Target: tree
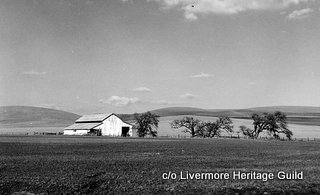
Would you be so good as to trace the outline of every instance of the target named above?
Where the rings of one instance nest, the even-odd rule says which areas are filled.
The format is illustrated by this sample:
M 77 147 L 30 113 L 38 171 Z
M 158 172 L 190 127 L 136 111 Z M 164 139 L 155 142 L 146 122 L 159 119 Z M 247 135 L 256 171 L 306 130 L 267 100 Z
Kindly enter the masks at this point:
M 240 132 L 244 133 L 242 134 L 244 135 L 251 138 L 255 138 L 256 136 L 255 132 L 253 132 L 255 131 L 243 125 L 238 128 L 240 128 Z
M 206 124 L 205 129 L 207 133 L 207 137 L 211 137 L 220 136 L 220 135 L 223 129 L 224 130 L 227 132 L 233 132 L 233 124 L 232 120 L 228 117 L 220 117 L 215 121 L 217 122 L 208 122 L 204 124 Z
M 157 129 L 158 127 L 159 120 L 158 119 L 159 116 L 156 115 L 148 111 L 148 112 L 141 114 L 135 113 L 134 116 L 136 123 L 137 133 L 139 137 L 144 137 L 149 134 L 150 135 L 154 137 L 158 136 L 157 135 L 157 130 L 152 129 L 154 128 Z
M 203 122 L 199 120 L 192 117 L 184 117 L 183 119 L 179 120 L 175 120 L 171 123 L 171 127 L 176 128 L 186 127 L 185 128 L 184 132 L 189 132 L 193 138 L 194 137 L 196 136 L 203 137 L 211 137 L 220 136 L 220 134 L 222 130 L 226 130 L 228 132 L 232 132 L 233 130 L 232 122 L 230 118 L 226 117 L 221 117 L 214 122 Z
M 192 137 L 195 137 L 197 132 L 197 129 L 200 123 L 200 120 L 196 119 L 192 117 L 185 117 L 180 120 L 178 120 L 178 119 L 171 122 L 171 127 L 176 129 L 178 128 L 185 127 L 184 132 L 189 133 L 190 133 Z
M 279 111 L 277 111 L 273 113 L 264 113 L 260 115 L 255 113 L 252 115 L 253 123 L 253 129 L 248 128 L 245 126 L 240 126 L 240 130 L 244 135 L 249 137 L 252 138 L 257 138 L 261 132 L 265 131 L 274 137 L 274 138 L 279 139 L 279 134 L 284 133 L 289 140 L 290 140 L 293 134 L 288 128 L 287 125 L 287 119 L 285 114 Z
M 212 124 L 212 128 L 209 128 L 208 130 L 210 137 L 219 136 L 220 136 L 221 131 L 224 130 L 229 133 L 233 132 L 233 124 L 232 120 L 228 117 L 218 117 L 220 118 L 216 120 L 216 122 Z
M 216 120 L 216 122 L 201 122 L 198 128 L 197 135 L 201 137 L 211 137 L 220 136 L 220 135 L 223 129 L 224 130 L 228 132 L 233 132 L 232 120 L 228 117 L 220 117 L 220 118 Z

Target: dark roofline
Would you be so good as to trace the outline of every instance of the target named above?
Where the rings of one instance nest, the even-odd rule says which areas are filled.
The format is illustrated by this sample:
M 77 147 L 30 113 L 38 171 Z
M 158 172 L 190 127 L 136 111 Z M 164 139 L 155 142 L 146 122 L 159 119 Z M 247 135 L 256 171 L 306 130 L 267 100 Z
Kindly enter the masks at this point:
M 120 118 L 123 123 L 128 124 L 126 125 L 134 126 L 134 125 L 124 121 Z
M 113 115 L 117 116 L 123 123 L 133 126 L 133 125 L 124 121 L 123 120 L 123 119 L 116 114 L 114 113 L 113 113 L 109 116 Z
M 79 122 L 75 121 L 75 124 L 84 123 L 99 123 L 97 122 L 101 123 L 103 121 L 98 120 L 100 121 L 77 121 Z M 104 120 L 105 120 L 105 119 L 104 118 Z
M 80 123 L 93 122 L 101 122 L 105 120 L 110 117 L 110 116 L 114 114 L 115 113 L 112 113 L 110 114 L 105 118 L 101 120 L 97 121 L 84 121 L 74 122 L 76 123 Z M 77 121 L 78 120 L 84 116 L 86 115 L 84 115 L 82 116 L 75 121 Z M 102 114 L 104 113 L 99 113 Z M 99 114 L 98 112 L 97 114 Z
M 78 124 L 76 123 L 75 123 L 63 129 L 66 130 L 90 130 L 97 127 L 98 126 L 99 126 L 103 123 L 98 124 L 95 126 L 94 126 L 90 129 L 66 129 L 69 127 L 75 124 Z
M 106 118 L 105 118 L 100 121 L 101 120 L 97 121 L 77 121 L 79 122 L 76 121 L 75 123 L 83 123 L 98 122 L 102 122 L 111 116 L 114 115 L 119 118 L 122 122 L 128 125 L 134 126 L 134 125 L 127 122 L 123 121 L 123 119 L 116 114 L 114 113 L 109 114 Z M 83 117 L 82 115 L 79 119 L 82 117 Z M 101 114 L 103 114 L 102 112 Z

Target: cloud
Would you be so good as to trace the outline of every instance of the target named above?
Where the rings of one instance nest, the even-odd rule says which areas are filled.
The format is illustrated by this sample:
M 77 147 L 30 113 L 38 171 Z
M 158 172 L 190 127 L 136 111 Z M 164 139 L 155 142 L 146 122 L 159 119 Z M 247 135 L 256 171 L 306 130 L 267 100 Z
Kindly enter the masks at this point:
M 112 96 L 105 100 L 101 99 L 100 98 L 99 102 L 105 104 L 109 104 L 118 107 L 122 107 L 129 106 L 134 104 L 155 105 L 177 105 L 183 103 L 181 102 L 170 101 L 164 100 L 142 100 L 136 97 L 126 97 Z
M 183 102 L 175 101 L 160 100 L 155 100 L 157 101 L 151 101 L 145 102 L 149 104 L 162 105 L 179 105 L 183 104 Z
M 187 94 L 183 94 L 179 96 L 181 99 L 193 99 L 197 97 L 197 96 L 190 93 L 185 93 Z
M 155 100 L 153 101 L 143 101 L 142 103 L 154 105 L 178 105 L 182 104 L 182 102 L 176 101 L 160 100 Z
M 48 74 L 45 72 L 41 72 L 33 70 L 29 70 L 31 71 L 27 71 L 20 73 L 24 75 L 35 76 L 42 76 Z
M 307 18 L 313 11 L 313 10 L 309 8 L 305 8 L 307 9 L 296 10 L 291 13 L 286 17 L 289 19 L 300 19 Z
M 247 83 L 249 84 L 247 85 L 256 85 L 257 83 L 253 81 L 251 81 Z
M 37 106 L 51 109 L 61 110 L 62 108 L 58 106 L 55 104 L 50 103 L 47 103 L 38 105 Z
M 210 74 L 204 73 L 202 71 L 202 73 L 190 76 L 192 78 L 207 78 L 215 76 Z
M 112 96 L 106 100 L 99 100 L 99 102 L 112 105 L 119 107 L 127 106 L 141 102 L 139 98 L 135 97 L 129 98 L 131 97 L 122 97 L 116 96 Z
M 125 3 L 129 2 L 130 3 L 132 4 L 134 0 L 119 0 Z
M 185 18 L 191 21 L 196 20 L 199 18 L 193 13 L 187 12 L 185 14 Z
M 133 91 L 140 92 L 151 92 L 151 89 L 150 89 L 146 87 L 140 87 L 132 89 Z
M 222 14 L 226 15 L 235 14 L 242 12 L 253 10 L 275 10 L 287 8 L 291 5 L 296 5 L 305 2 L 312 1 L 310 0 L 147 0 L 147 2 L 156 2 L 160 4 L 164 7 L 168 9 L 176 8 L 176 9 L 184 11 L 184 15 L 186 19 L 191 20 L 196 20 L 198 17 L 198 15 L 205 14 Z M 126 0 L 120 0 L 125 1 Z
M 162 105 L 169 105 L 174 103 L 166 100 L 158 100 L 156 101 L 152 101 L 148 102 L 151 104 Z

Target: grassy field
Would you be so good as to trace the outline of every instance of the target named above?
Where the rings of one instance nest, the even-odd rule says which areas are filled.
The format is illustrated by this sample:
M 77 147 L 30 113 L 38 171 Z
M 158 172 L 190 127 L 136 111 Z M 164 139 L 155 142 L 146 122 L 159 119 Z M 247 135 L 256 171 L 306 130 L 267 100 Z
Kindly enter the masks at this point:
M 182 118 L 186 115 L 179 116 L 172 116 L 160 117 L 159 122 L 158 135 L 161 136 L 177 137 L 190 136 L 190 135 L 182 132 L 183 128 L 179 129 L 175 129 L 171 128 L 170 124 L 173 120 Z M 63 127 L 33 127 L 25 128 L 27 127 L 21 128 L 23 127 L 17 128 L 19 127 L 13 128 L 6 128 L 0 127 L 0 134 L 24 134 L 29 133 L 29 135 L 33 135 L 35 131 L 36 132 L 41 133 L 39 132 L 52 133 L 63 132 Z M 320 126 L 305 125 L 301 125 L 289 124 L 289 128 L 293 133 L 293 138 L 309 138 L 313 139 L 314 138 L 320 139 Z M 234 132 L 239 131 L 239 126 L 244 125 L 248 127 L 252 128 L 252 120 L 242 119 L 232 119 L 234 127 Z M 207 116 L 192 116 L 195 118 L 199 119 L 203 121 L 214 121 L 218 118 Z M 261 133 L 261 137 L 268 136 L 267 134 Z M 221 133 L 225 136 L 230 134 L 228 133 Z M 237 136 L 237 133 L 233 133 L 232 136 Z M 133 124 L 134 124 L 134 121 L 128 121 Z
M 289 123 L 288 127 L 293 133 L 293 138 L 320 138 L 320 126 L 304 125 L 299 125 L 291 124 Z M 169 116 L 165 117 L 160 117 L 159 128 L 158 132 L 159 136 L 165 136 L 167 135 L 173 137 L 177 137 L 178 135 L 182 136 L 187 135 L 185 136 L 189 136 L 189 135 L 182 132 L 183 128 L 179 129 L 173 129 L 170 127 L 170 123 L 174 120 L 183 118 L 185 116 Z M 239 127 L 242 125 L 252 128 L 252 120 L 242 119 L 232 119 L 234 128 L 234 132 L 239 131 Z M 199 119 L 203 121 L 214 121 L 218 118 L 214 117 L 206 116 L 192 116 L 195 118 Z M 267 136 L 269 135 L 262 133 L 261 134 L 262 137 Z M 221 135 L 229 135 L 228 133 L 224 133 Z M 234 133 L 232 135 L 236 136 L 238 134 Z
M 24 135 L 26 134 L 33 135 L 36 133 L 56 133 L 60 132 L 63 133 L 63 131 L 64 127 L 14 127 L 10 128 L 6 127 L 0 127 L 0 135 Z
M 302 142 L 250 140 L 216 139 L 156 139 L 92 137 L 54 136 L 0 136 L 0 194 L 9 194 L 22 191 L 34 193 L 78 194 L 109 193 L 117 194 L 122 193 L 167 193 L 198 194 L 202 193 L 229 194 L 316 194 L 320 194 L 320 142 Z M 294 171 L 303 172 L 303 180 L 281 180 L 277 178 L 266 181 L 251 179 L 246 180 L 232 179 L 209 180 L 181 179 L 180 171 L 192 173 L 211 173 L 220 172 L 225 173 L 253 171 L 264 173 L 269 172 L 276 174 L 280 171 L 290 173 Z M 177 173 L 177 179 L 162 179 L 163 173 Z

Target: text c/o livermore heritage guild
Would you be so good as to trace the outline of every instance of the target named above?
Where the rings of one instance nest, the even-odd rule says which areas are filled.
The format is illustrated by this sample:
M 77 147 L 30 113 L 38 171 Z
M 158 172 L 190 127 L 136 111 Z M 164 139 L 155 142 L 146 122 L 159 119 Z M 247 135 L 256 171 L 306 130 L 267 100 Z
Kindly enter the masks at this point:
M 263 172 L 253 171 L 245 172 L 241 171 L 223 172 L 196 172 L 182 171 L 178 174 L 174 172 L 169 171 L 162 174 L 162 179 L 169 180 L 169 179 L 174 180 L 178 179 L 179 180 L 258 180 L 265 181 L 277 179 L 280 180 L 300 180 L 304 179 L 304 176 L 303 171 L 298 171 L 294 170 L 296 171 L 279 171 L 275 173 L 271 172 Z

